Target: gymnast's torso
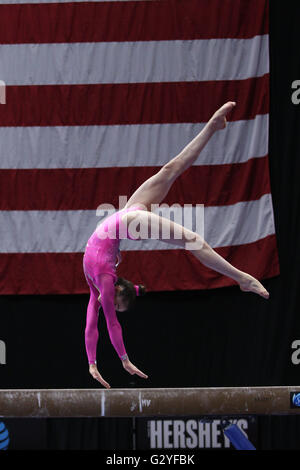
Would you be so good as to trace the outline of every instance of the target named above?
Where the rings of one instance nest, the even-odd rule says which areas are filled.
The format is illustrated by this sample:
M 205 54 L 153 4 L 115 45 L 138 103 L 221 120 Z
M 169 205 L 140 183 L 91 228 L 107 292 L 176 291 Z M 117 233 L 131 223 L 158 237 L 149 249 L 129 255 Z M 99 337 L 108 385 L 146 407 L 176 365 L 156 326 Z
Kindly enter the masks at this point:
M 87 243 L 83 259 L 83 267 L 86 278 L 87 276 L 96 286 L 96 280 L 100 274 L 110 274 L 116 283 L 117 278 L 116 271 L 116 266 L 120 259 L 120 252 L 119 247 L 121 238 L 130 238 L 127 228 L 120 218 L 127 212 L 139 209 L 139 205 L 135 205 L 116 212 L 109 216 L 102 222 L 97 227 L 89 239 Z

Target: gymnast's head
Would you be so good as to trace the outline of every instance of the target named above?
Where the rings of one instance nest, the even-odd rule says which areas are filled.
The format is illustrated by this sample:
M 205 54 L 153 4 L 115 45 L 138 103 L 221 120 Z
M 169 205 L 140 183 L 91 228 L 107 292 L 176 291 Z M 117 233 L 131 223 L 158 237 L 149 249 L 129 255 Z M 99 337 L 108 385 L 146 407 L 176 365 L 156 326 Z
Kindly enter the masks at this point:
M 141 296 L 145 294 L 147 289 L 142 285 L 135 285 L 130 281 L 119 277 L 115 285 L 115 306 L 116 310 L 120 312 L 124 312 L 130 310 L 134 306 L 135 302 L 137 296 Z

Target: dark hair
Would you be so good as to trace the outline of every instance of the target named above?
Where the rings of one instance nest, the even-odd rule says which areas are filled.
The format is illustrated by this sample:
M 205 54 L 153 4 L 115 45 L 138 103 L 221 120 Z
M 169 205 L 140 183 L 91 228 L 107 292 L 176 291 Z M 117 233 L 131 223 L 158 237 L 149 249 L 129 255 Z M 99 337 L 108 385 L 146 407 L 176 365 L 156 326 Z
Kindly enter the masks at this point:
M 127 305 L 127 310 L 130 310 L 133 306 L 135 302 L 137 296 L 136 289 L 135 285 L 130 281 L 123 278 L 118 277 L 117 282 L 116 280 L 116 285 L 117 285 L 123 288 L 122 289 L 119 294 Z M 145 294 L 146 290 L 145 286 L 141 285 L 137 285 L 138 291 L 138 295 L 141 296 Z

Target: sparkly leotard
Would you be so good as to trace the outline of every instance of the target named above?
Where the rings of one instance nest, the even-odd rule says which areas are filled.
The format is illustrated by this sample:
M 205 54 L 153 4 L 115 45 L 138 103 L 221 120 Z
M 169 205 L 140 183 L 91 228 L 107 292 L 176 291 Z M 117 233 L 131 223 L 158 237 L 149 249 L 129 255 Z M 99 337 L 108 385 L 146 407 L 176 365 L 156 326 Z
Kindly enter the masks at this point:
M 121 217 L 124 213 L 140 208 L 136 205 L 129 208 L 121 210 L 106 218 L 96 229 L 88 240 L 83 259 L 83 267 L 85 276 L 90 289 L 90 297 L 87 312 L 85 335 L 85 344 L 89 363 L 96 363 L 96 354 L 98 338 L 99 334 L 97 325 L 98 321 L 98 313 L 100 305 L 98 298 L 100 292 L 101 298 L 101 303 L 106 321 L 110 339 L 120 359 L 124 360 L 127 356 L 123 340 L 122 330 L 116 314 L 114 303 L 115 291 L 115 283 L 117 279 L 116 270 L 116 260 L 119 254 L 119 249 L 120 239 L 125 238 L 131 238 L 124 223 L 122 222 Z

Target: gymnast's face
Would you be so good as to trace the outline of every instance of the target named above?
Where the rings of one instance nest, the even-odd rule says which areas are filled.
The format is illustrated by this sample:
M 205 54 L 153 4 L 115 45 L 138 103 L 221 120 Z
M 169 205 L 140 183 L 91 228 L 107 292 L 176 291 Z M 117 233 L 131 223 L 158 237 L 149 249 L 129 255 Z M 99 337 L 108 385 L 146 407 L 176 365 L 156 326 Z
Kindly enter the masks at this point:
M 114 301 L 115 309 L 120 312 L 123 312 L 127 310 L 127 306 L 120 292 L 123 289 L 119 286 L 116 286 L 115 289 L 115 296 Z

